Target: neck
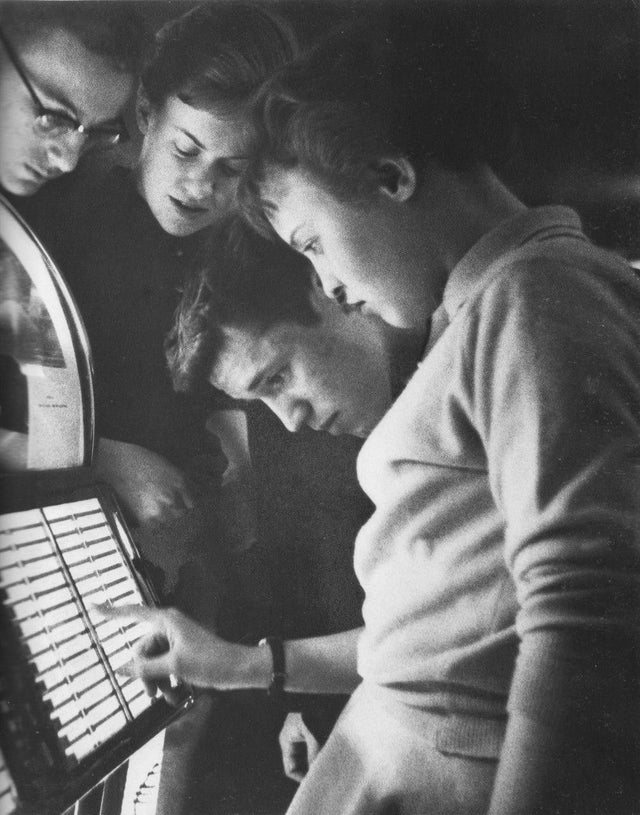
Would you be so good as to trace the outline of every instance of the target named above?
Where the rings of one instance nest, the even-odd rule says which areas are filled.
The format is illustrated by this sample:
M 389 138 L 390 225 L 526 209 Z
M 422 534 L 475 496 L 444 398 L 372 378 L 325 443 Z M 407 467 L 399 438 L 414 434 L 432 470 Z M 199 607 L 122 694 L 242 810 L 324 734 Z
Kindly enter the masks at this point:
M 427 169 L 423 186 L 419 193 L 420 205 L 447 276 L 474 244 L 495 227 L 526 209 L 525 205 L 502 183 L 491 169 L 485 165 L 465 172 L 450 171 L 433 162 Z
M 400 394 L 415 371 L 418 364 L 423 355 L 424 349 L 428 339 L 428 327 L 423 330 L 413 329 L 405 329 L 389 326 L 385 324 L 386 342 L 391 378 L 392 399 L 395 400 Z

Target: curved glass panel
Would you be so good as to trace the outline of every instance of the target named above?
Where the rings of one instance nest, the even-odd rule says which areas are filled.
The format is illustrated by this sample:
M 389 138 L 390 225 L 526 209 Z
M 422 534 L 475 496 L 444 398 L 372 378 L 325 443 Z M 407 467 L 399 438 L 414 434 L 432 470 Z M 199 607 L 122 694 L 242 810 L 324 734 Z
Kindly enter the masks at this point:
M 76 308 L 61 275 L 28 226 L 5 199 L 0 196 L 0 471 L 46 470 L 78 467 L 90 463 L 93 440 L 93 396 L 90 357 L 86 335 Z

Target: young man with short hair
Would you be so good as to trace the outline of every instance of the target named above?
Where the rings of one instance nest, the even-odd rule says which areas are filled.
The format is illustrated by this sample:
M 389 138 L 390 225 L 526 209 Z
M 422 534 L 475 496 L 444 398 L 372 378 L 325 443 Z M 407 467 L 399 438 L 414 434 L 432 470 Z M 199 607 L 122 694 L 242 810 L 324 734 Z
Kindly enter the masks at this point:
M 393 328 L 375 316 L 352 312 L 326 298 L 312 276 L 310 263 L 280 243 L 266 240 L 238 221 L 231 226 L 228 240 L 210 249 L 202 272 L 191 280 L 182 298 L 174 327 L 166 341 L 166 351 L 175 386 L 182 391 L 206 381 L 238 401 L 260 400 L 274 412 L 289 431 L 296 432 L 308 428 L 336 435 L 348 434 L 365 439 L 384 414 L 416 365 L 426 338 L 418 332 Z
M 5 2 L 0 8 L 0 187 L 14 196 L 31 196 L 51 180 L 74 170 L 81 156 L 93 147 L 110 147 L 129 137 L 123 119 L 124 109 L 135 87 L 146 37 L 145 28 L 139 16 L 128 4 L 57 2 Z
M 413 371 L 426 341 L 421 333 L 393 328 L 375 316 L 352 312 L 323 296 L 308 261 L 279 242 L 265 240 L 237 221 L 230 231 L 229 240 L 210 253 L 200 274 L 192 279 L 183 295 L 166 346 L 169 367 L 178 390 L 200 388 L 205 381 L 243 402 L 262 401 L 290 431 L 300 433 L 308 428 L 337 436 L 346 434 L 365 439 L 384 414 Z M 319 446 L 323 470 L 334 484 L 335 495 L 328 513 L 320 509 L 330 490 L 316 488 L 314 513 L 326 519 L 322 530 L 311 529 L 283 552 L 270 545 L 269 559 L 283 577 L 280 601 L 286 610 L 285 628 L 297 636 L 309 631 L 301 617 L 316 619 L 314 633 L 328 633 L 361 624 L 360 596 L 351 564 L 352 548 L 347 532 L 360 511 L 361 496 L 352 495 L 349 517 L 344 517 L 344 490 L 350 488 L 351 475 L 328 469 L 328 463 L 339 463 L 330 445 Z M 279 738 L 285 774 L 299 782 L 328 734 L 345 699 L 324 696 L 319 703 L 315 697 L 306 698 L 299 713 L 289 712 Z M 298 467 L 304 473 L 295 486 L 304 493 L 312 469 L 320 464 L 307 433 L 299 448 L 308 458 Z M 292 443 L 276 448 L 286 470 L 292 467 Z M 290 515 L 293 505 L 307 514 L 305 497 L 290 496 L 285 514 Z M 263 459 L 264 435 L 253 432 L 253 454 Z M 250 430 L 261 419 L 250 410 Z M 320 551 L 314 541 L 320 533 L 323 541 Z M 291 538 L 301 537 L 294 523 Z M 287 528 L 291 521 L 281 517 L 279 523 Z

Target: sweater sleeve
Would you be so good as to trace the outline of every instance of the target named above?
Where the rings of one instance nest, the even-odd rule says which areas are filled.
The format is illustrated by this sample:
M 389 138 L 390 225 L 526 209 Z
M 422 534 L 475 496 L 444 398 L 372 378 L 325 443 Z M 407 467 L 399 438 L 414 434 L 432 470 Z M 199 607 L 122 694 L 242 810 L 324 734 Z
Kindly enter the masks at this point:
M 637 676 L 631 657 L 637 639 L 640 607 L 640 287 L 620 268 L 596 262 L 586 251 L 582 264 L 562 262 L 543 254 L 496 277 L 470 306 L 468 357 L 471 408 L 487 454 L 491 490 L 505 521 L 505 556 L 516 585 L 519 607 L 516 625 L 521 642 L 509 700 L 509 710 L 544 723 L 575 725 L 585 717 L 610 716 L 614 705 L 621 704 Z

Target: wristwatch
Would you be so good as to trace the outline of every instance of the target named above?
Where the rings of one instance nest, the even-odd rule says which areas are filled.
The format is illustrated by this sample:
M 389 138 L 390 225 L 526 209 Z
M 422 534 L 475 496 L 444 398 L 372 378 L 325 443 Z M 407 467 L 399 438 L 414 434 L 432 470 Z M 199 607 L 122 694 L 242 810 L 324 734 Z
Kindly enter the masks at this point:
M 287 675 L 285 669 L 285 659 L 283 641 L 280 637 L 273 637 L 269 636 L 260 640 L 258 644 L 260 647 L 269 646 L 272 656 L 272 669 L 271 680 L 267 690 L 268 696 L 275 702 L 284 706 L 285 704 L 285 697 L 284 686 Z

